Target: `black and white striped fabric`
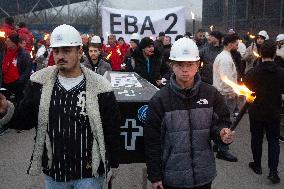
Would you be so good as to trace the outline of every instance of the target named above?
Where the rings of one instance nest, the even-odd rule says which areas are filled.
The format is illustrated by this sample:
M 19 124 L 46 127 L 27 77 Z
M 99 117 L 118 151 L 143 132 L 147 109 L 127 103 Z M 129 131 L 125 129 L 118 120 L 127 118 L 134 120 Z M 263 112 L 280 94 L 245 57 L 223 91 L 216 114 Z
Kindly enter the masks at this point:
M 43 160 L 44 173 L 53 178 L 58 182 L 65 182 L 85 178 L 92 178 L 92 170 L 91 166 L 92 160 L 92 146 L 93 136 L 91 132 L 88 115 L 86 113 L 86 79 L 84 78 L 78 85 L 67 91 L 60 83 L 58 78 L 54 86 L 50 104 L 49 117 L 49 124 L 47 129 L 50 139 L 52 150 L 53 159 L 51 167 L 48 167 L 48 160 L 46 150 L 44 151 Z

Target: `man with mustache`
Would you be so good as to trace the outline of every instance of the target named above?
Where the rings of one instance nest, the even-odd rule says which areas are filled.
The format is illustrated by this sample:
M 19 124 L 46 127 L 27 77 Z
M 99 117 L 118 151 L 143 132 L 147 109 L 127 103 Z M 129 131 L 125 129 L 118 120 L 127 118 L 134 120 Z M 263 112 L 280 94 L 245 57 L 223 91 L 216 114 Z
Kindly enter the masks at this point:
M 101 189 L 106 181 L 111 178 L 112 168 L 118 168 L 118 157 L 120 148 L 119 139 L 119 113 L 116 100 L 110 84 L 106 79 L 86 68 L 80 66 L 80 60 L 82 56 L 82 40 L 79 33 L 73 26 L 63 24 L 54 29 L 51 35 L 51 47 L 53 48 L 55 65 L 41 70 L 32 75 L 25 91 L 25 95 L 18 108 L 14 111 L 13 104 L 6 100 L 4 96 L 0 93 L 0 112 L 1 116 L 0 123 L 4 123 L 9 121 L 8 127 L 22 130 L 36 128 L 35 144 L 28 172 L 31 176 L 36 176 L 44 173 L 46 189 L 87 189 L 91 188 L 96 189 Z

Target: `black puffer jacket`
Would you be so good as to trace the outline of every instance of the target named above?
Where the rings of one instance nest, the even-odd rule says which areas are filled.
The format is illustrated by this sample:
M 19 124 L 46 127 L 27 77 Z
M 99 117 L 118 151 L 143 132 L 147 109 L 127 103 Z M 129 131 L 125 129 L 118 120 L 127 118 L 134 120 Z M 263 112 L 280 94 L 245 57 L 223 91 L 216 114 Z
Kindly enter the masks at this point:
M 281 105 L 281 96 L 284 92 L 284 69 L 280 67 L 280 66 L 273 62 L 262 62 L 257 66 L 248 71 L 245 77 L 244 81 L 247 87 L 251 90 L 256 93 L 256 98 L 254 102 L 249 109 L 249 115 L 252 119 L 260 121 L 280 121 Z
M 151 100 L 149 106 L 145 128 L 145 142 L 146 158 L 148 177 L 151 182 L 162 181 L 166 185 L 179 188 L 189 188 L 201 186 L 212 182 L 216 175 L 216 171 L 214 155 L 211 146 L 210 140 L 220 140 L 219 134 L 221 129 L 230 125 L 230 114 L 221 94 L 212 86 L 201 81 L 200 76 L 196 75 L 193 88 L 189 90 L 182 90 L 176 83 L 174 75 L 171 78 L 170 83 L 157 92 Z
M 136 48 L 133 53 L 132 56 L 134 59 L 135 63 L 134 72 L 135 72 L 148 81 L 154 85 L 156 85 L 156 81 L 160 79 L 161 79 L 161 71 L 160 73 L 161 67 L 161 60 L 159 52 L 155 50 L 155 51 L 154 55 L 150 57 L 149 62 L 150 60 L 150 73 L 148 73 L 147 63 L 146 59 L 143 54 L 142 50 L 140 48 Z

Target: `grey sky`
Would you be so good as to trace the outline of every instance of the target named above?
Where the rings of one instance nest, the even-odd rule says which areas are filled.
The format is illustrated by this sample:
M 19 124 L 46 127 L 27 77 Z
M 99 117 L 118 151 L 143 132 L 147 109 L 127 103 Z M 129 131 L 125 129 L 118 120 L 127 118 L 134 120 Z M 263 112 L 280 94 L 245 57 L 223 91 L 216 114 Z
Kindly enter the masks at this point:
M 201 19 L 202 15 L 202 0 L 105 0 L 107 6 L 109 1 L 112 6 L 112 8 L 127 9 L 135 10 L 135 9 L 139 10 L 143 9 L 147 10 L 151 10 L 167 8 L 181 6 L 185 6 L 188 11 L 188 19 L 190 19 L 191 18 L 190 11 L 193 11 L 196 15 L 196 19 Z M 84 6 L 84 3 L 80 3 L 83 4 Z
M 202 1 L 200 0 L 109 0 L 113 6 L 114 5 L 116 8 L 137 9 L 145 9 L 149 10 L 166 8 L 180 6 L 185 6 L 188 10 L 189 14 L 188 15 L 190 18 L 190 11 L 192 11 L 197 14 L 195 15 L 199 18 L 201 18 L 202 14 Z

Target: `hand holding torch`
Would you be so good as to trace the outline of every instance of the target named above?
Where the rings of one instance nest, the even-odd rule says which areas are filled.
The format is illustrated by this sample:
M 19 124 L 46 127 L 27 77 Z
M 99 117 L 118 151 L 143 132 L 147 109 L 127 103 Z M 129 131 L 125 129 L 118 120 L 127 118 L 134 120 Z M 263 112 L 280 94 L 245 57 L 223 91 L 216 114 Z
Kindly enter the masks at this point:
M 235 119 L 230 128 L 231 131 L 235 130 L 240 121 L 246 112 L 249 107 L 254 101 L 256 97 L 254 92 L 250 91 L 245 85 L 239 85 L 230 80 L 225 76 L 221 77 L 221 78 L 225 83 L 233 88 L 234 92 L 238 94 L 246 97 L 246 101 L 244 105 L 241 109 L 238 115 Z

